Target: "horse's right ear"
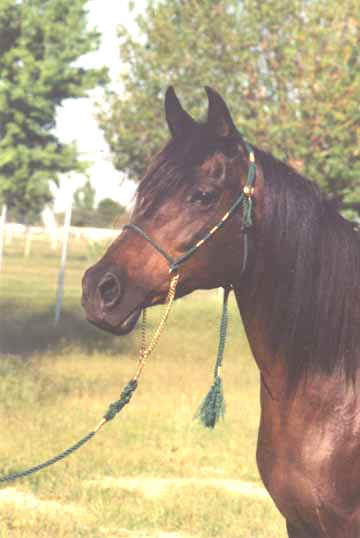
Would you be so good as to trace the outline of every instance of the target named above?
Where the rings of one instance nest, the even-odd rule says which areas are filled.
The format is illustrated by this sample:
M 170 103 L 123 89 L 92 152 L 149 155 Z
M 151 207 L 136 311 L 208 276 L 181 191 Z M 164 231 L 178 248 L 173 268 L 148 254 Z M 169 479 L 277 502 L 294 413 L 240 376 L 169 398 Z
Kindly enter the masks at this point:
M 205 87 L 208 97 L 209 104 L 208 113 L 208 124 L 212 132 L 218 136 L 225 137 L 237 134 L 237 131 L 228 108 L 224 100 L 216 91 L 206 85 Z
M 165 101 L 165 115 L 168 126 L 171 133 L 174 138 L 183 136 L 191 130 L 197 125 L 195 121 L 182 107 L 178 99 L 172 86 L 169 86 L 166 92 Z

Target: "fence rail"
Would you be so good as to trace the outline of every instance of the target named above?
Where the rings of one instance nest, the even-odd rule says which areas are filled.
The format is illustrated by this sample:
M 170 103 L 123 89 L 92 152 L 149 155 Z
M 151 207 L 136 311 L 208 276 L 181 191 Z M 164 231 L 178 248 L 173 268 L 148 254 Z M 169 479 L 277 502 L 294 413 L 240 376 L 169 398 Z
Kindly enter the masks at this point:
M 3 231 L 0 223 L 0 230 L 3 234 L 7 245 L 14 238 L 22 238 L 29 236 L 35 239 L 42 239 L 46 236 L 52 239 L 55 237 L 59 240 L 62 240 L 64 227 L 49 228 L 37 226 L 27 226 L 16 223 L 7 222 L 4 230 Z M 76 239 L 84 238 L 84 239 L 92 241 L 100 241 L 114 239 L 119 233 L 118 229 L 79 227 L 70 226 L 70 236 Z
M 52 227 L 26 226 L 18 223 L 6 222 L 4 214 L 0 221 L 0 274 L 8 256 L 16 256 L 22 252 L 24 257 L 24 261 L 29 259 L 30 255 L 41 256 L 48 256 L 52 251 L 52 257 L 59 258 L 59 268 L 55 310 L 55 324 L 59 322 L 61 314 L 65 271 L 67 260 L 68 241 L 72 242 L 72 249 L 92 256 L 97 249 L 101 247 L 101 253 L 105 248 L 104 243 L 111 243 L 120 233 L 120 229 L 112 229 L 90 228 L 69 226 L 71 212 L 70 210 L 63 227 Z

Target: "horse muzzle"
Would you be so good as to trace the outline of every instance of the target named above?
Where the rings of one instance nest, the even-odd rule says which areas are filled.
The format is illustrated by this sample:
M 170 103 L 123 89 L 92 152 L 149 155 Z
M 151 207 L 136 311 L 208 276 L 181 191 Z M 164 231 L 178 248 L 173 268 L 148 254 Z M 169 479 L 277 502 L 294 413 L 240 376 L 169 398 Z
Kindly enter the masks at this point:
M 133 330 L 137 322 L 141 312 L 145 294 L 143 289 L 139 288 L 132 289 L 131 294 L 127 290 L 126 275 L 119 274 L 119 270 L 114 267 L 106 268 L 96 265 L 87 270 L 83 278 L 82 284 L 83 288 L 82 303 L 88 321 L 102 329 L 117 335 L 122 335 L 127 334 Z

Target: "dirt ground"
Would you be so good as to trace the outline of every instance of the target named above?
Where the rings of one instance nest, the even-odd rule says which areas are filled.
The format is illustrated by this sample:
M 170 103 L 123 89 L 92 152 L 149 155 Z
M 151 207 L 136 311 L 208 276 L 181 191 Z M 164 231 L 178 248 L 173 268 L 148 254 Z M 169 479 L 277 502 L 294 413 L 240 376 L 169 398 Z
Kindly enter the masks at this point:
M 250 482 L 218 478 L 202 479 L 180 478 L 168 478 L 164 479 L 152 478 L 117 478 L 107 477 L 100 480 L 87 481 L 84 485 L 108 488 L 125 488 L 131 491 L 138 492 L 149 498 L 160 497 L 165 494 L 169 488 L 173 488 L 194 485 L 201 487 L 214 487 L 228 491 L 234 494 L 266 498 L 268 495 L 265 489 Z M 7 506 L 12 505 L 19 510 L 29 513 L 29 511 L 49 515 L 54 517 L 79 516 L 82 509 L 76 505 L 59 503 L 55 501 L 40 500 L 32 494 L 20 490 L 15 487 L 9 487 L 0 491 L 0 507 L 6 503 Z M 116 529 L 116 536 L 120 538 L 197 538 L 183 533 L 156 531 L 151 534 L 131 531 L 124 529 Z M 104 535 L 108 533 L 109 529 L 103 529 Z
M 166 494 L 167 490 L 171 488 L 195 485 L 199 487 L 214 487 L 226 490 L 232 493 L 249 496 L 264 497 L 269 496 L 265 489 L 250 482 L 235 480 L 216 478 L 205 479 L 179 478 L 160 479 L 154 478 L 116 478 L 108 477 L 97 481 L 88 481 L 87 485 L 96 485 L 99 487 L 125 488 L 134 491 L 140 491 L 145 497 L 159 497 Z

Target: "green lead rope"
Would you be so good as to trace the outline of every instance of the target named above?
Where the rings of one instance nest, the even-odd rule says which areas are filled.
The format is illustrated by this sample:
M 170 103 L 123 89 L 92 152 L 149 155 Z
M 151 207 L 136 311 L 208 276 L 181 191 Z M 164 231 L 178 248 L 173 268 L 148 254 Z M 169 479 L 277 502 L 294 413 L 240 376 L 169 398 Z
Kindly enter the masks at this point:
M 170 308 L 175 296 L 177 282 L 179 277 L 176 273 L 177 268 L 220 228 L 232 213 L 236 210 L 239 205 L 243 204 L 243 222 L 244 246 L 242 274 L 246 269 L 248 254 L 248 238 L 247 233 L 252 225 L 252 203 L 253 185 L 256 174 L 255 158 L 254 153 L 250 145 L 246 144 L 246 148 L 249 154 L 250 163 L 247 183 L 241 195 L 217 225 L 192 248 L 182 256 L 175 260 L 158 245 L 140 228 L 133 224 L 125 225 L 124 228 L 131 228 L 140 234 L 158 250 L 167 260 L 170 266 L 170 273 L 174 274 L 170 284 L 167 300 L 167 308 L 151 343 L 147 349 L 142 350 L 137 373 L 127 384 L 120 395 L 119 399 L 111 404 L 100 422 L 94 430 L 86 435 L 73 445 L 56 456 L 40 464 L 23 471 L 14 472 L 0 478 L 0 483 L 11 481 L 29 475 L 47 467 L 65 458 L 77 450 L 95 435 L 105 423 L 113 419 L 130 400 L 137 387 L 139 378 L 146 359 L 153 349 L 159 337 L 168 316 Z M 219 418 L 224 416 L 225 407 L 221 374 L 221 369 L 226 338 L 228 318 L 227 309 L 228 299 L 231 286 L 224 287 L 223 306 L 218 351 L 214 373 L 214 382 L 196 415 L 206 427 L 214 428 Z
M 221 369 L 225 345 L 228 321 L 228 313 L 227 309 L 228 303 L 228 299 L 231 288 L 230 286 L 225 288 L 224 287 L 222 316 L 220 326 L 219 342 L 218 351 L 214 372 L 214 381 L 208 393 L 197 412 L 196 415 L 207 428 L 214 428 L 219 418 L 224 418 L 225 406 L 221 373 Z
M 123 390 L 118 400 L 110 404 L 107 411 L 104 415 L 103 420 L 107 422 L 111 420 L 115 417 L 117 413 L 119 413 L 124 406 L 129 403 L 133 393 L 136 389 L 138 385 L 137 378 L 131 379 Z
M 0 477 L 0 483 L 6 483 L 30 475 L 48 467 L 68 457 L 91 439 L 92 439 L 99 429 L 108 421 L 112 420 L 115 416 L 130 400 L 133 393 L 137 387 L 137 380 L 133 377 L 123 390 L 119 399 L 111 404 L 110 405 L 102 420 L 95 429 L 83 437 L 76 443 L 56 456 L 44 462 L 22 471 L 13 472 L 5 476 Z

